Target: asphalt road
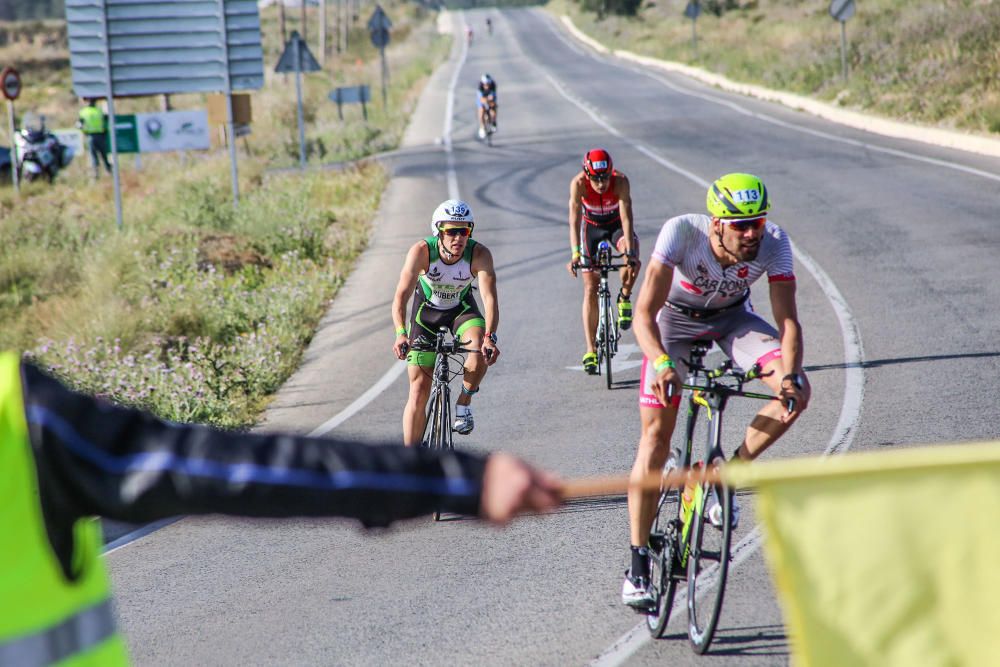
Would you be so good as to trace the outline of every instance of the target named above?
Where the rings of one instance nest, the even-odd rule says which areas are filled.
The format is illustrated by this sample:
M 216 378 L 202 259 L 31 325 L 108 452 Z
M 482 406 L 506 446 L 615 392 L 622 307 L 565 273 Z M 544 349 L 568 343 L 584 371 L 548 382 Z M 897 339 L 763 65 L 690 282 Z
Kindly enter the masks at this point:
M 566 477 L 620 473 L 629 469 L 639 432 L 637 404 L 638 352 L 626 333 L 614 391 L 581 372 L 580 283 L 568 276 L 567 187 L 586 148 L 604 145 L 631 181 L 644 262 L 666 217 L 703 209 L 707 182 L 728 171 L 752 171 L 765 179 L 774 202 L 771 219 L 788 230 L 796 246 L 799 306 L 815 399 L 807 413 L 766 459 L 997 437 L 1000 278 L 995 257 L 1000 248 L 1000 161 L 854 131 L 777 106 L 720 92 L 690 81 L 591 54 L 540 10 L 493 11 L 494 35 L 486 36 L 484 11 L 464 14 L 477 30 L 468 54 L 460 43 L 427 87 L 401 150 L 390 162 L 394 174 L 375 223 L 373 242 L 324 321 L 301 369 L 278 395 L 265 428 L 330 431 L 349 437 L 398 441 L 406 387 L 391 356 L 390 299 L 408 245 L 427 234 L 432 208 L 456 189 L 477 214 L 476 238 L 494 251 L 499 275 L 501 360 L 490 372 L 475 402 L 477 430 L 459 442 L 472 450 L 507 449 Z M 520 664 L 781 664 L 788 661 L 788 641 L 766 572 L 749 497 L 741 493 L 744 512 L 719 632 L 710 656 L 695 658 L 683 637 L 684 619 L 676 613 L 665 641 L 649 641 L 639 617 L 620 606 L 619 592 L 627 554 L 627 514 L 621 497 L 573 503 L 551 516 L 526 518 L 501 531 L 469 521 L 416 521 L 373 534 L 341 521 L 262 522 L 216 518 L 184 518 L 109 553 L 120 621 L 136 664 Z M 474 86 L 483 71 L 499 81 L 500 120 L 493 149 L 475 139 Z M 754 407 L 733 404 L 727 413 L 729 441 L 737 441 Z M 768 313 L 766 284 L 754 292 L 757 310 Z M 456 82 L 453 115 L 446 119 L 451 81 Z

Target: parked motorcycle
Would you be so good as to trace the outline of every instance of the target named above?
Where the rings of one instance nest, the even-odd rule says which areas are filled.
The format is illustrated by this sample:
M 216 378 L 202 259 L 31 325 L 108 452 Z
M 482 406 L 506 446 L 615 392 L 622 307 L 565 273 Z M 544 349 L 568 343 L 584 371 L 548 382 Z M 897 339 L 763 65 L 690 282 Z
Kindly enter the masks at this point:
M 20 180 L 29 181 L 44 177 L 51 183 L 60 169 L 65 168 L 72 158 L 72 153 L 45 127 L 44 116 L 39 121 L 33 122 L 26 119 L 23 127 L 15 135 L 15 142 L 18 160 L 18 172 Z

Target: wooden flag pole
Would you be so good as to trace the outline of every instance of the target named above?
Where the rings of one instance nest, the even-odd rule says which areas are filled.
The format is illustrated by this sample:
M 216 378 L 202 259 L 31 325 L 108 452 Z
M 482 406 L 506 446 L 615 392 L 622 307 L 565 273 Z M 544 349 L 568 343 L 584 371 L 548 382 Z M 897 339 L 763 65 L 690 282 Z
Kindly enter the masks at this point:
M 562 485 L 562 497 L 566 499 L 625 494 L 632 488 L 655 492 L 665 488 L 679 488 L 690 482 L 708 483 L 717 484 L 722 482 L 720 468 L 716 466 L 708 467 L 674 469 L 666 475 L 656 474 L 649 474 L 640 480 L 634 481 L 626 475 L 585 478 L 564 481 Z

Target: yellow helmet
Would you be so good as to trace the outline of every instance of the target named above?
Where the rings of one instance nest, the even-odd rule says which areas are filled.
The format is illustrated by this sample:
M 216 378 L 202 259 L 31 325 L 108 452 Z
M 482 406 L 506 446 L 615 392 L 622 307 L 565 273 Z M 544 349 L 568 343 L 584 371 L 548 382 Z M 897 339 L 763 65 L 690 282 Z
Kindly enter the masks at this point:
M 753 175 L 744 173 L 731 173 L 718 178 L 709 188 L 707 194 L 707 208 L 711 216 L 722 219 L 733 219 L 759 217 L 764 215 L 770 210 L 771 204 L 766 187 L 760 179 Z

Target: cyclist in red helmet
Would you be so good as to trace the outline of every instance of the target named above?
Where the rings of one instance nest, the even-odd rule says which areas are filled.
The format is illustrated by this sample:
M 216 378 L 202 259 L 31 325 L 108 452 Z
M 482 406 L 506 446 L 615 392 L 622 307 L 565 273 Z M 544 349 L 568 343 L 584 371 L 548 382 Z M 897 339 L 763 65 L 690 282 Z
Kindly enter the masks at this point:
M 602 240 L 608 240 L 618 251 L 626 255 L 629 266 L 621 271 L 622 285 L 618 295 L 619 323 L 623 331 L 631 326 L 632 316 L 631 292 L 639 267 L 638 255 L 639 243 L 634 231 L 629 181 L 626 175 L 614 169 L 611 155 L 605 149 L 595 148 L 585 154 L 581 171 L 573 177 L 570 186 L 569 211 L 570 239 L 572 258 L 566 269 L 575 277 L 578 266 L 583 274 L 584 294 L 582 310 L 584 331 L 587 350 L 583 358 L 583 367 L 588 374 L 595 374 L 599 371 L 595 349 L 595 333 L 598 319 L 597 296 L 600 275 L 585 267 L 596 257 L 597 247 Z

